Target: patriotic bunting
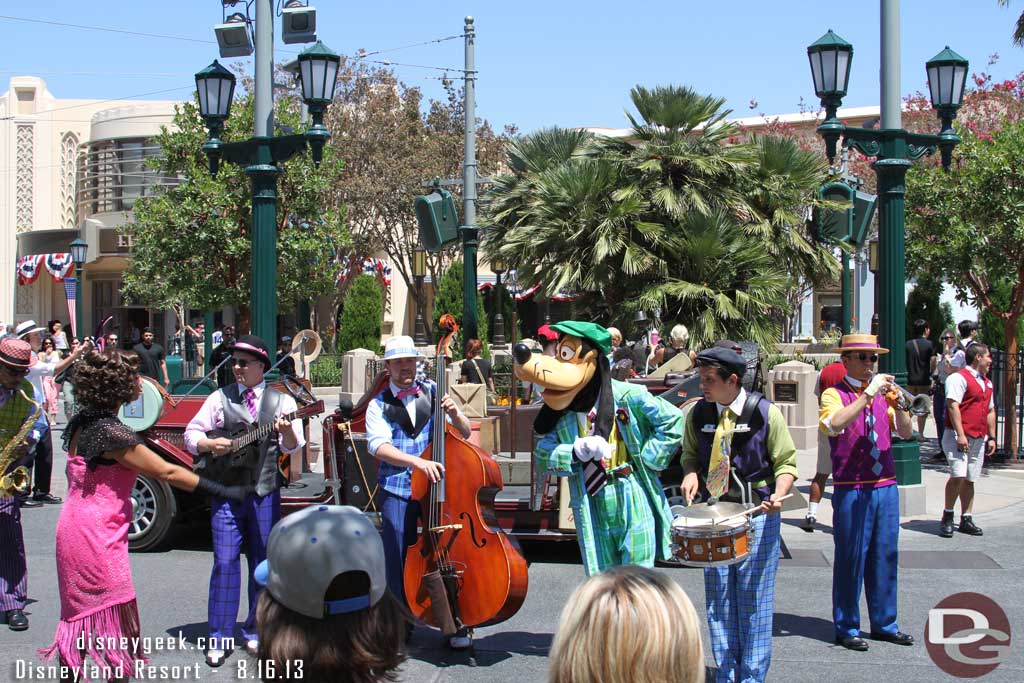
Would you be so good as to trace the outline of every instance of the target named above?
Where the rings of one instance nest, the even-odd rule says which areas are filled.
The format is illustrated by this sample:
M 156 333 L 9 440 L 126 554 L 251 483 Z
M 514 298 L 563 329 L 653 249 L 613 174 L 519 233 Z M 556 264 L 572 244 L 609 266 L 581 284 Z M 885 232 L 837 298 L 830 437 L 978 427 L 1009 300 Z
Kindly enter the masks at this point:
M 47 270 L 53 277 L 56 282 L 62 281 L 74 267 L 70 253 L 53 253 L 45 255 L 45 266 Z
M 33 283 L 38 277 L 40 273 L 40 265 L 43 260 L 43 255 L 30 255 L 25 256 L 18 260 L 16 268 L 17 270 L 17 280 L 19 285 L 25 285 Z

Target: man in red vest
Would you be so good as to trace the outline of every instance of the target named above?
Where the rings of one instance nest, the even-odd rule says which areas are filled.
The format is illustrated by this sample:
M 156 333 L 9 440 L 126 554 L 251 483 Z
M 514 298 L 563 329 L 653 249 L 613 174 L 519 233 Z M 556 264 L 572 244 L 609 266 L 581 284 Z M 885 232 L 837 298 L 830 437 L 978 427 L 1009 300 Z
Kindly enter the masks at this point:
M 965 349 L 967 366 L 947 378 L 945 386 L 947 406 L 946 427 L 942 440 L 942 447 L 950 467 L 950 475 L 945 488 L 945 505 L 941 522 L 940 536 L 950 539 L 953 535 L 954 507 L 958 496 L 961 503 L 961 519 L 958 530 L 968 535 L 981 536 L 984 532 L 973 523 L 971 514 L 974 495 L 974 483 L 980 476 L 985 455 L 994 454 L 996 417 L 992 383 L 986 376 L 992 361 L 989 346 L 976 341 Z

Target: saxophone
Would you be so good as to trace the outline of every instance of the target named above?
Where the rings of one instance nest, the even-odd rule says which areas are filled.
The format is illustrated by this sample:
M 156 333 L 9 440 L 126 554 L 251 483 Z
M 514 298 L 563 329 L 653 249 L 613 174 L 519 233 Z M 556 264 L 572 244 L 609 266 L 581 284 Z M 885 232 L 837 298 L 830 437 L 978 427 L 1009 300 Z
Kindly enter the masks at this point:
M 16 467 L 10 473 L 6 472 L 10 466 L 20 455 L 19 451 L 22 444 L 42 410 L 42 406 L 27 395 L 23 390 L 19 389 L 20 395 L 34 407 L 16 434 L 10 438 L 0 453 L 0 498 L 27 494 L 30 486 L 30 478 L 27 468 L 23 466 Z

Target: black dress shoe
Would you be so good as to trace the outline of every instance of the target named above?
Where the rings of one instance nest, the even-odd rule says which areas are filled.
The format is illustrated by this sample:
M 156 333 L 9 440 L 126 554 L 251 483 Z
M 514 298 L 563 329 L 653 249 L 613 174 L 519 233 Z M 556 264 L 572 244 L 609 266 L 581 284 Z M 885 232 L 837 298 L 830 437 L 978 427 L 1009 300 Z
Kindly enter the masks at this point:
M 863 639 L 857 636 L 837 636 L 835 639 L 835 643 L 842 646 L 847 649 L 855 651 L 867 651 L 869 647 L 868 643 Z
M 32 497 L 33 500 L 45 504 L 59 504 L 63 502 L 62 498 L 53 495 L 49 493 L 37 492 Z
M 872 640 L 882 641 L 904 646 L 909 646 L 914 644 L 914 638 L 909 634 L 901 632 L 897 632 L 895 633 L 871 633 L 870 636 Z
M 983 536 L 983 530 L 975 525 L 971 517 L 965 517 L 961 517 L 961 521 L 957 530 L 961 533 L 974 536 Z
M 21 609 L 16 609 L 5 612 L 7 625 L 11 631 L 23 631 L 29 629 L 29 622 L 27 617 Z
M 28 496 L 18 498 L 20 508 L 33 508 L 42 507 L 43 503 L 35 500 Z

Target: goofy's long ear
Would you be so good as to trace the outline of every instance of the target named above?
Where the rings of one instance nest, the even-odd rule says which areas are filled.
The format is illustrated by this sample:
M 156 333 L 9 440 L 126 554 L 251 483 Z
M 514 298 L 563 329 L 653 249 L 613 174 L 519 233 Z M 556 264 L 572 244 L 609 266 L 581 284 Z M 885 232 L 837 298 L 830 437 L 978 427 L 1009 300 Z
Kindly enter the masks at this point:
M 550 433 L 555 427 L 559 419 L 561 418 L 565 411 L 556 411 L 545 404 L 542 404 L 535 419 L 533 427 L 535 432 L 542 435 Z
M 600 377 L 600 397 L 598 403 L 594 428 L 594 434 L 607 440 L 610 436 L 612 429 L 615 410 L 615 403 L 612 391 L 610 366 L 607 355 L 598 353 L 598 373 Z

